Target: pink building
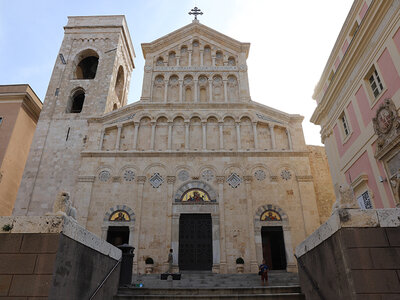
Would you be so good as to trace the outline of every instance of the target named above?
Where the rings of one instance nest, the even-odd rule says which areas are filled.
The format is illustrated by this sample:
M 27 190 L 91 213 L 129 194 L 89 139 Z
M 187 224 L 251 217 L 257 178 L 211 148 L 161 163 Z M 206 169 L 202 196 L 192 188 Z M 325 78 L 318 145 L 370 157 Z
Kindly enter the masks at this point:
M 400 119 L 399 115 L 400 103 L 400 1 L 355 0 L 338 37 L 313 96 L 318 105 L 310 121 L 321 126 L 321 136 L 327 152 L 333 182 L 336 187 L 344 183 L 352 187 L 361 208 L 388 208 L 400 205 Z

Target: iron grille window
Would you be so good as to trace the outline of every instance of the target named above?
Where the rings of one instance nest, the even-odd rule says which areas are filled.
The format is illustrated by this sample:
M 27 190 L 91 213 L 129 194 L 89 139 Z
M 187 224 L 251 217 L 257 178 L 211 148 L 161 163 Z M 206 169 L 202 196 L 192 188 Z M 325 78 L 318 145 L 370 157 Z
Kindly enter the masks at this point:
M 374 68 L 368 80 L 374 96 L 376 99 L 382 91 L 383 89 L 383 85 L 376 69 Z
M 357 199 L 360 207 L 362 209 L 371 209 L 373 208 L 369 193 L 367 192 L 369 191 L 366 191 L 360 195 Z
M 341 117 L 341 119 L 343 127 L 343 131 L 346 137 L 347 136 L 348 136 L 350 132 L 350 131 L 347 120 L 346 116 L 343 114 Z

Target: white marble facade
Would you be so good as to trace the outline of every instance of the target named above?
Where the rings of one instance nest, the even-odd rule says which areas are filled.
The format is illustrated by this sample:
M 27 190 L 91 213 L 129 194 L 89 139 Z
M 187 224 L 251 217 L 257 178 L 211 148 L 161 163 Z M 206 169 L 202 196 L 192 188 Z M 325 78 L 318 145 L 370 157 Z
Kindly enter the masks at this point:
M 16 215 L 36 215 L 50 211 L 58 190 L 68 191 L 78 211 L 78 222 L 91 231 L 106 238 L 108 229 L 114 226 L 127 226 L 129 230 L 129 243 L 135 247 L 135 272 L 144 272 L 144 259 L 150 256 L 155 260 L 155 272 L 165 272 L 168 249 L 174 248 L 175 267 L 179 269 L 179 218 L 181 214 L 210 214 L 212 224 L 212 268 L 213 272 L 230 273 L 236 272 L 235 261 L 239 256 L 244 258 L 246 272 L 255 272 L 262 259 L 261 227 L 281 226 L 283 230 L 287 270 L 295 271 L 294 247 L 317 228 L 320 222 L 307 148 L 304 141 L 301 116 L 288 114 L 252 101 L 250 97 L 246 61 L 251 45 L 239 42 L 203 25 L 196 21 L 153 42 L 141 45 L 146 60 L 141 100 L 126 106 L 126 100 L 134 54 L 125 20 L 120 16 L 103 17 L 70 17 L 61 51 L 67 62 L 57 59 L 44 105 L 44 113 L 40 120 L 14 213 Z M 67 74 L 74 71 L 74 54 L 87 49 L 97 52 L 99 60 L 95 79 L 78 80 Z M 83 89 L 86 93 L 81 113 L 72 114 L 65 110 L 72 94 L 78 88 Z M 195 189 L 205 191 L 210 201 L 190 203 L 181 200 L 185 192 Z M 276 211 L 282 219 L 276 220 L 262 220 L 262 213 L 268 210 Z M 111 220 L 113 212 L 126 211 L 127 220 Z M 102 27 L 104 32 L 97 32 L 98 25 Z M 58 97 L 53 95 L 59 89 Z

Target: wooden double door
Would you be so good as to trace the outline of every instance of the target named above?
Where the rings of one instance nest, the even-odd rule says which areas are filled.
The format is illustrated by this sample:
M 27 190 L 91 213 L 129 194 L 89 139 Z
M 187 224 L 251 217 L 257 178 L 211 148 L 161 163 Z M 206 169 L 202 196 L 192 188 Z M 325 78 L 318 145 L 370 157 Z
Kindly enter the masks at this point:
M 179 267 L 180 270 L 211 270 L 212 268 L 213 257 L 212 248 L 212 223 L 211 214 L 181 214 L 179 221 L 179 253 L 178 257 Z

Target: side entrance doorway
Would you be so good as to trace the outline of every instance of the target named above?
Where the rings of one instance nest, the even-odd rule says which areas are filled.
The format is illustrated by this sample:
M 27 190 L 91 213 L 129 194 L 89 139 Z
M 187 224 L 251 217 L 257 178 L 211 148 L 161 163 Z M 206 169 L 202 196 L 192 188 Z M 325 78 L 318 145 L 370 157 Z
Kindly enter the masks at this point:
M 275 270 L 286 270 L 287 265 L 286 258 L 284 240 L 282 226 L 263 226 L 261 229 L 262 245 L 263 257 L 266 261 L 270 269 Z
M 178 261 L 180 270 L 212 270 L 213 255 L 212 250 L 212 223 L 211 214 L 181 214 L 179 220 L 179 250 Z
M 108 227 L 107 236 L 107 242 L 115 246 L 118 246 L 124 244 L 129 244 L 129 236 L 130 232 L 128 226 L 110 226 Z

